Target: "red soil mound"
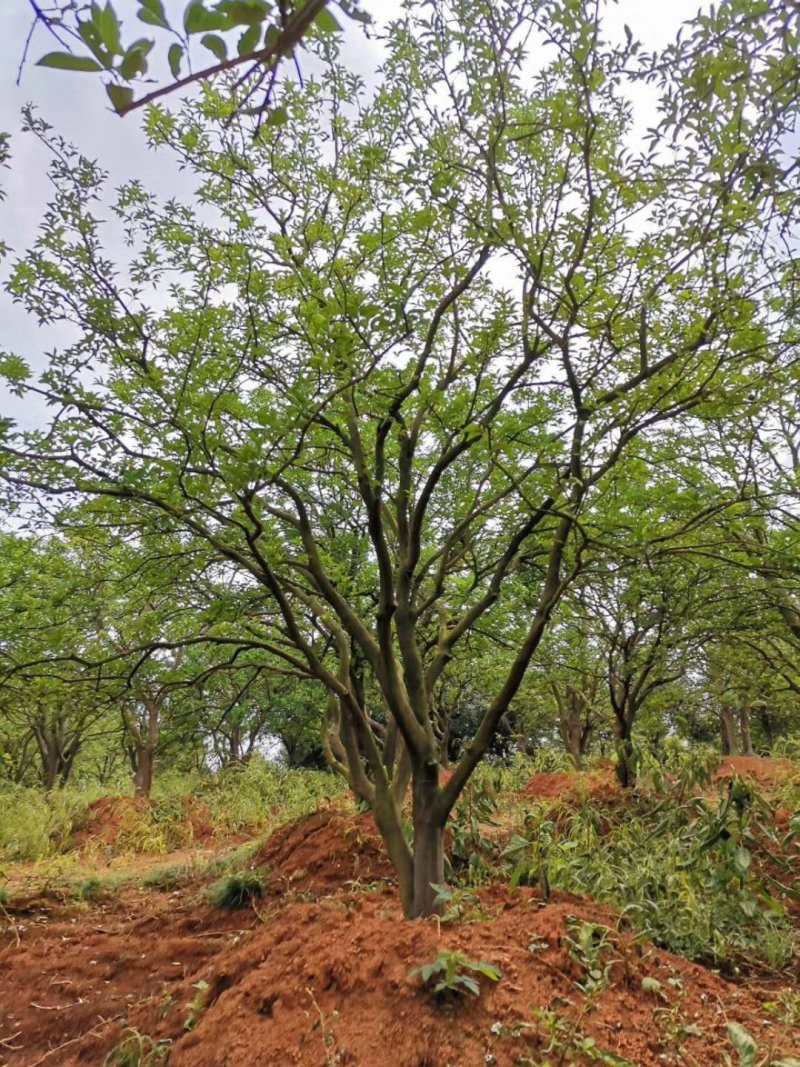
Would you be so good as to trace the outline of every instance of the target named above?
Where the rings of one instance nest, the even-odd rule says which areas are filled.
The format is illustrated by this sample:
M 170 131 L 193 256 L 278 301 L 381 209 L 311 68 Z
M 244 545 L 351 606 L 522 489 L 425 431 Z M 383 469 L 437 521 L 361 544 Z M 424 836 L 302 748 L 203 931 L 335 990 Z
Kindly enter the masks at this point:
M 171 994 L 233 938 L 249 926 L 253 915 L 215 911 L 209 907 L 151 891 L 127 890 L 120 897 L 83 911 L 42 902 L 37 907 L 25 906 L 22 915 L 10 904 L 12 926 L 6 918 L 0 925 L 0 1064 L 7 1065 L 57 1067 L 69 1063 L 103 1064 L 107 1050 L 118 1040 L 118 1032 L 132 1007 L 143 1002 L 165 1008 L 171 1004 Z M 114 1030 L 103 1052 L 85 1052 L 94 1037 L 107 1032 L 112 1018 Z
M 770 1026 L 754 990 L 735 987 L 705 969 L 617 934 L 618 917 L 610 910 L 560 892 L 544 907 L 531 890 L 494 889 L 481 894 L 486 920 L 462 925 L 402 921 L 393 892 L 346 894 L 280 908 L 251 929 L 252 913 L 222 914 L 180 906 L 170 914 L 163 905 L 149 918 L 117 912 L 98 925 L 97 914 L 23 933 L 21 947 L 12 943 L 0 959 L 0 1038 L 8 1067 L 45 1063 L 69 1067 L 101 1063 L 126 1026 L 171 1042 L 170 1067 L 250 1067 L 254 1064 L 323 1067 L 330 1064 L 376 1067 L 390 1052 L 394 1067 L 474 1067 L 545 1062 L 554 1027 L 566 1061 L 576 1066 L 599 1061 L 563 1051 L 588 1036 L 599 1048 L 643 1067 L 661 1067 L 673 1053 L 675 1028 L 690 1027 L 680 1044 L 685 1061 L 717 1067 L 724 1062 L 726 1021 L 738 1021 L 775 1054 L 797 1051 L 800 1034 L 773 1020 Z M 480 999 L 438 1001 L 408 972 L 448 949 L 497 965 L 503 973 L 497 985 L 486 982 Z M 601 966 L 609 983 L 589 1002 L 578 987 L 587 974 L 568 942 L 580 921 L 603 925 Z M 190 1011 L 200 980 L 208 983 L 203 1011 Z
M 106 846 L 115 845 L 141 847 L 141 833 L 136 832 L 146 825 L 149 814 L 158 815 L 158 803 L 143 797 L 127 796 L 110 796 L 97 799 L 89 805 L 87 820 L 73 838 L 73 842 L 78 848 L 94 841 Z M 188 796 L 180 799 L 180 810 L 171 822 L 171 834 L 181 840 L 167 842 L 171 847 L 186 846 L 192 843 L 205 844 L 211 840 L 214 832 L 209 812 L 205 804 L 196 798 Z M 167 826 L 156 818 L 153 827 L 155 833 Z
M 94 839 L 106 844 L 114 844 L 122 833 L 126 832 L 133 822 L 145 816 L 149 806 L 148 800 L 143 797 L 119 796 L 108 796 L 99 798 L 90 804 L 84 825 L 74 838 L 75 843 L 80 846 Z
M 393 878 L 394 874 L 371 816 L 367 814 L 354 815 L 327 809 L 299 819 L 280 828 L 272 835 L 253 860 L 253 866 L 267 869 L 267 891 L 281 893 L 288 890 L 321 893 L 336 891 L 352 880 L 367 883 Z
M 529 780 L 524 789 L 524 795 L 534 799 L 574 799 L 584 795 L 596 800 L 606 800 L 619 799 L 621 790 L 612 769 L 605 767 L 589 772 L 539 772 Z
M 751 756 L 725 756 L 721 765 L 713 777 L 717 781 L 729 778 L 734 775 L 752 778 L 756 783 L 762 786 L 772 786 L 779 785 L 792 775 L 794 768 L 790 760 Z

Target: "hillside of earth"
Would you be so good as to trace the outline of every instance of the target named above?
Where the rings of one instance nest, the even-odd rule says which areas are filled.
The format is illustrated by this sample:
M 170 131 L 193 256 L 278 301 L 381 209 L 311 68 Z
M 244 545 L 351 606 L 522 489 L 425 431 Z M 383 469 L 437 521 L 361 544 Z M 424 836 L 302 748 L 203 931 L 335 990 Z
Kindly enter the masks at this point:
M 398 1067 L 616 1064 L 637 1067 L 796 1064 L 800 1055 L 800 766 L 788 759 L 731 757 L 699 761 L 652 773 L 626 794 L 605 764 L 581 772 L 537 769 L 529 760 L 488 768 L 469 789 L 448 825 L 449 877 L 440 917 L 408 923 L 399 907 L 393 873 L 369 813 L 358 813 L 329 776 L 261 769 L 249 782 L 226 785 L 215 809 L 202 798 L 100 798 L 72 817 L 75 828 L 55 839 L 47 857 L 3 863 L 0 972 L 0 1062 L 9 1067 L 104 1064 L 120 1067 L 242 1067 L 254 1063 L 374 1066 L 391 1046 Z M 255 782 L 288 799 L 249 824 L 253 810 L 236 813 L 236 790 L 251 791 Z

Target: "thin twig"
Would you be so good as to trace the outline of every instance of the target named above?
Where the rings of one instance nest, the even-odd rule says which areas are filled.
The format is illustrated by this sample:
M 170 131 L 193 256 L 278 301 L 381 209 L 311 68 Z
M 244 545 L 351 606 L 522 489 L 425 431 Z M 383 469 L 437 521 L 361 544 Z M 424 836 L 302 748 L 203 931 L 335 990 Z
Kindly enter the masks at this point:
M 19 947 L 21 942 L 18 929 L 8 912 L 2 903 L 0 903 L 0 912 L 4 917 L 13 933 L 16 941 L 16 947 Z

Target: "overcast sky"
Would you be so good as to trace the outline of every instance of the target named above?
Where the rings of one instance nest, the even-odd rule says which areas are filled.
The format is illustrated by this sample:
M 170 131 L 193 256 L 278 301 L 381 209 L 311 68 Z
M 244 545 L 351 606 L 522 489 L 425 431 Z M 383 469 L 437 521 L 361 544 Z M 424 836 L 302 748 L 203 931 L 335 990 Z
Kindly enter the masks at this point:
M 0 176 L 8 197 L 0 205 L 0 236 L 13 250 L 4 268 L 0 261 L 0 280 L 6 276 L 14 250 L 20 253 L 32 242 L 50 194 L 47 155 L 32 136 L 20 133 L 20 110 L 28 101 L 36 105 L 40 114 L 63 136 L 109 171 L 114 185 L 132 177 L 141 178 L 151 191 L 162 194 L 189 193 L 192 188 L 165 152 L 149 152 L 136 114 L 121 119 L 109 110 L 101 82 L 96 76 L 35 67 L 35 59 L 58 46 L 42 27 L 36 30 L 19 87 L 14 83 L 31 21 L 28 0 L 2 0 L 0 23 L 0 129 L 11 134 L 12 168 Z M 609 5 L 609 17 L 617 24 L 627 23 L 648 48 L 658 47 L 672 37 L 680 23 L 696 14 L 699 0 L 620 0 L 619 5 Z M 13 351 L 40 368 L 46 352 L 58 343 L 57 332 L 40 329 L 0 291 L 0 350 Z M 12 415 L 21 423 L 30 425 L 41 419 L 41 411 L 26 410 L 20 402 L 0 392 L 0 414 Z M 375 52 L 356 31 L 347 61 L 364 69 L 373 66 Z M 384 14 L 400 8 L 399 0 L 364 0 L 365 9 Z M 138 5 L 134 0 L 115 0 L 121 18 L 131 20 Z M 167 11 L 183 10 L 183 0 L 166 3 Z

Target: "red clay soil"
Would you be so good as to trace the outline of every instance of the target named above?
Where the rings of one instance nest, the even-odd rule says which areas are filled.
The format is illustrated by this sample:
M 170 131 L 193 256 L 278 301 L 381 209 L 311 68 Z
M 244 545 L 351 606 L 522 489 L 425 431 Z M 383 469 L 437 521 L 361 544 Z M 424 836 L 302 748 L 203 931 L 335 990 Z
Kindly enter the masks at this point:
M 125 837 L 147 815 L 153 804 L 148 798 L 131 796 L 109 796 L 100 798 L 90 803 L 86 821 L 80 830 L 73 836 L 72 843 L 79 848 L 91 841 L 112 846 Z M 212 840 L 214 832 L 209 812 L 205 804 L 196 798 L 188 796 L 181 799 L 181 825 L 185 829 L 186 843 L 206 844 Z
M 582 795 L 588 795 L 594 800 L 618 800 L 621 795 L 621 789 L 611 768 L 603 767 L 589 772 L 540 772 L 533 776 L 524 787 L 524 795 L 532 799 L 559 799 L 572 800 Z
M 105 796 L 93 801 L 89 806 L 85 821 L 82 827 L 73 837 L 73 843 L 79 847 L 91 840 L 97 840 L 107 845 L 115 844 L 118 837 L 137 819 L 143 818 L 149 807 L 149 801 L 143 797 L 121 796 Z
M 265 870 L 268 893 L 298 892 L 323 893 L 339 890 L 349 882 L 371 883 L 395 877 L 371 815 L 365 814 L 357 815 L 326 809 L 301 818 L 278 829 L 269 839 L 252 861 L 253 868 Z
M 617 934 L 618 920 L 613 911 L 560 892 L 543 906 L 532 890 L 494 889 L 480 894 L 485 915 L 479 921 L 456 925 L 403 921 L 391 890 L 344 894 L 262 910 L 260 922 L 252 912 L 221 913 L 190 902 L 138 893 L 101 910 L 50 915 L 46 924 L 18 918 L 19 945 L 13 936 L 0 956 L 0 1061 L 10 1067 L 82 1067 L 101 1064 L 126 1026 L 171 1042 L 170 1067 L 375 1066 L 391 1055 L 393 1067 L 505 1067 L 548 1059 L 548 1011 L 557 1012 L 560 1040 L 567 1044 L 581 1034 L 594 1038 L 597 1046 L 642 1067 L 661 1067 L 675 1055 L 675 1025 L 691 1027 L 680 1043 L 684 1062 L 716 1067 L 724 1062 L 726 1021 L 740 1021 L 759 1041 L 759 1050 L 798 1054 L 800 1034 L 773 1020 L 770 1026 L 753 989 L 733 986 L 705 969 Z M 446 950 L 457 950 L 474 960 L 485 959 L 502 969 L 502 979 L 463 1004 L 437 1000 L 408 972 Z M 586 979 L 584 968 L 571 956 L 567 936 L 575 920 L 606 925 L 608 986 L 589 1002 L 575 984 Z M 205 1005 L 191 1031 L 185 1026 L 200 980 L 208 983 Z
M 794 773 L 793 765 L 790 760 L 755 756 L 725 756 L 720 767 L 713 776 L 714 781 L 724 780 L 735 775 L 752 778 L 759 786 L 775 786 L 781 784 Z
M 0 915 L 0 1064 L 51 1067 L 72 1062 L 91 1039 L 91 1032 L 115 1034 L 106 1044 L 111 1047 L 124 1017 L 137 1005 L 151 998 L 154 1003 L 168 1002 L 171 991 L 176 989 L 252 923 L 253 914 L 215 911 L 186 897 L 141 890 L 125 890 L 119 897 L 87 909 L 53 904 L 49 899 L 17 906 L 7 905 L 7 915 Z M 80 1062 L 102 1064 L 106 1052 Z

